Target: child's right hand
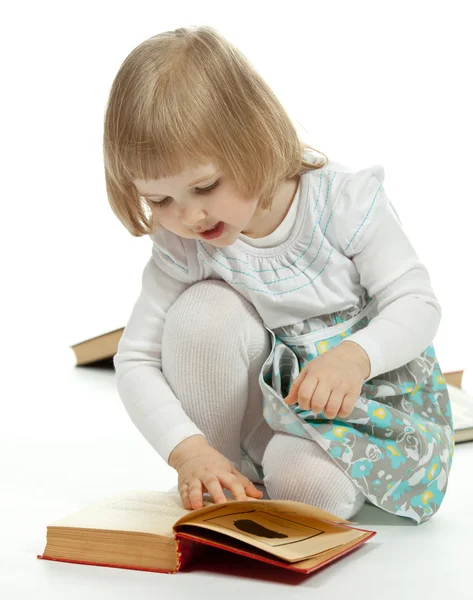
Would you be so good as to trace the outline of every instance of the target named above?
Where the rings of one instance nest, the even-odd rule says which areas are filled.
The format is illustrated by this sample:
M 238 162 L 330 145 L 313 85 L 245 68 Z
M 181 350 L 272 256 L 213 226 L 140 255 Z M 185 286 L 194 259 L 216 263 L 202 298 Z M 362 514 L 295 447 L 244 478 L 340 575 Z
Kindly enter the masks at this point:
M 248 478 L 241 474 L 228 459 L 205 441 L 195 444 L 191 452 L 176 454 L 171 464 L 178 473 L 178 488 L 184 507 L 189 510 L 203 508 L 203 491 L 208 491 L 215 503 L 225 503 L 227 499 L 223 492 L 222 486 L 230 490 L 237 501 L 241 501 L 253 499 L 260 499 L 263 495 Z M 203 440 L 203 436 L 196 436 Z

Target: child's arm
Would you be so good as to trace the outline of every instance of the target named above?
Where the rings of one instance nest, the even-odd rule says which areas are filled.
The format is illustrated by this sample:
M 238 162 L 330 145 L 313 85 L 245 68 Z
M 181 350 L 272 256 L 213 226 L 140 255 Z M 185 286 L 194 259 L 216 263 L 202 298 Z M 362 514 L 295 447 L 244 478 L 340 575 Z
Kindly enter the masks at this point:
M 433 341 L 439 325 L 441 316 L 441 309 L 433 290 L 426 267 L 420 261 L 392 208 L 388 207 L 367 242 L 362 249 L 351 254 L 351 258 L 360 274 L 360 281 L 371 296 L 377 299 L 379 313 L 365 329 L 356 332 L 349 337 L 350 341 L 358 343 L 369 356 L 371 364 L 370 378 L 405 364 L 420 354 Z
M 116 371 L 116 384 L 119 395 L 131 419 L 142 434 L 166 462 L 173 449 L 186 438 L 197 434 L 204 435 L 187 415 L 166 380 L 161 369 L 161 346 L 166 312 L 173 303 L 191 284 L 180 281 L 167 274 L 157 264 L 152 257 L 146 265 L 143 272 L 141 293 L 135 304 L 118 346 L 118 351 L 114 358 L 114 364 Z

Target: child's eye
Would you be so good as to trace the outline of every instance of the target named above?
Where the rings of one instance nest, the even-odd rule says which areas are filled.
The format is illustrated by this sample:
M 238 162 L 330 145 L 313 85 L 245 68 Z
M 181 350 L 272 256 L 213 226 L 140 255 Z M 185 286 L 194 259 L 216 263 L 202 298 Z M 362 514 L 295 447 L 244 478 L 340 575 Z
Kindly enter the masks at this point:
M 149 200 L 149 201 L 153 206 L 160 207 L 160 206 L 168 204 L 170 202 L 170 198 L 166 198 L 161 201 L 158 202 L 158 201 Z
M 198 192 L 203 193 L 207 193 L 214 190 L 214 189 L 218 187 L 220 180 L 217 180 L 215 183 L 210 186 L 206 188 L 195 188 Z M 160 207 L 167 204 L 171 202 L 171 198 L 168 197 L 160 201 L 155 201 L 149 200 L 153 206 Z

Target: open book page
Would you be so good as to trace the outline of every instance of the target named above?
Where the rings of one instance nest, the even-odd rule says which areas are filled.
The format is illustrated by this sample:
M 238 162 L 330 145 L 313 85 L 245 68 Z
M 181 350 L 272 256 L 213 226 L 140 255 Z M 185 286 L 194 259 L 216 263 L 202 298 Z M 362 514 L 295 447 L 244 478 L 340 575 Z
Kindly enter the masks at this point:
M 151 533 L 162 536 L 173 537 L 173 526 L 176 521 L 192 511 L 184 509 L 178 492 L 140 491 L 129 491 L 106 499 L 85 508 L 64 518 L 51 523 L 49 527 L 67 527 Z
M 458 388 L 447 384 L 452 410 L 452 415 L 454 430 L 459 430 L 473 427 L 473 396 Z
M 225 505 L 217 505 L 206 511 L 201 510 L 198 514 L 188 515 L 175 524 L 175 530 L 185 530 L 185 523 L 224 534 L 289 562 L 295 562 L 312 557 L 320 553 L 363 537 L 366 532 L 339 524 L 320 519 L 317 508 L 300 503 L 277 501 L 266 502 L 261 500 L 256 503 L 252 502 L 231 502 Z
M 443 371 L 443 375 L 446 382 L 449 385 L 462 389 L 463 387 L 462 380 L 463 382 L 464 370 L 458 370 L 460 371 L 444 372 Z

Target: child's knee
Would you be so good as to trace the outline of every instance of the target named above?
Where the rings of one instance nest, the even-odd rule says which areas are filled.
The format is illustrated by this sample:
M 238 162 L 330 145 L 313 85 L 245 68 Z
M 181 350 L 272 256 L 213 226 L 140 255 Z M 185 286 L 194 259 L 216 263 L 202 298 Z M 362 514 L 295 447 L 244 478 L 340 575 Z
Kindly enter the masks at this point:
M 218 299 L 228 286 L 225 282 L 217 280 L 204 280 L 190 286 L 181 294 L 169 308 L 166 314 L 166 326 L 172 322 L 173 326 L 182 326 L 185 321 L 194 320 L 201 322 L 208 320 L 216 320 L 215 307 L 218 303 Z
M 175 338 L 182 332 L 188 337 L 191 331 L 196 333 L 196 343 L 201 343 L 205 337 L 215 340 L 227 340 L 230 331 L 233 335 L 233 342 L 235 342 L 235 334 L 241 334 L 250 350 L 254 349 L 256 355 L 262 346 L 267 347 L 269 343 L 269 335 L 264 327 L 262 320 L 254 306 L 224 281 L 208 279 L 197 283 L 191 286 L 180 295 L 167 311 L 165 323 L 166 333 L 171 333 Z
M 358 512 L 364 503 L 364 496 L 353 481 L 345 474 L 340 469 L 320 446 L 315 441 L 295 436 L 281 432 L 277 432 L 270 441 L 263 457 L 264 482 L 267 492 L 271 499 L 300 501 L 318 507 L 342 518 L 349 519 Z

